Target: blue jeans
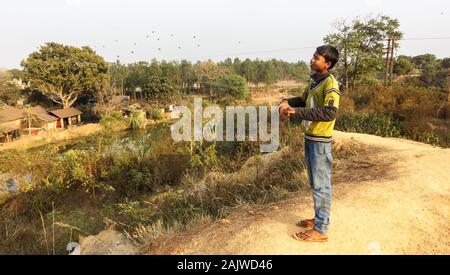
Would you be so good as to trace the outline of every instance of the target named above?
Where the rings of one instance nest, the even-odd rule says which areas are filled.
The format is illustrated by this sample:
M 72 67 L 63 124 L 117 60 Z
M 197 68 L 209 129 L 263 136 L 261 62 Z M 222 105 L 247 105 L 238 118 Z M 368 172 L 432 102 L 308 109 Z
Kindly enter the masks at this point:
M 331 151 L 331 143 L 316 142 L 305 139 L 305 158 L 310 186 L 311 186 L 313 196 L 315 216 L 314 229 L 323 234 L 327 233 L 330 220 L 331 198 L 331 190 L 332 192 L 331 183 L 332 163 L 333 161 Z

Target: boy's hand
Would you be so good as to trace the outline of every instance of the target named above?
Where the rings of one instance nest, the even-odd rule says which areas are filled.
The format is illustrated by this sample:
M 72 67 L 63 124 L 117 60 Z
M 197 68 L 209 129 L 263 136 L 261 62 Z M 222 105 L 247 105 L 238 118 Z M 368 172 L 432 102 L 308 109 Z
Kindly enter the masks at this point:
M 282 120 L 284 120 L 288 118 L 285 115 L 285 111 L 289 106 L 287 100 L 284 100 L 280 103 L 279 108 L 279 115 Z
M 293 110 L 293 108 L 289 105 L 287 100 L 283 100 L 279 107 L 279 111 L 280 117 L 282 120 L 287 120 L 292 112 Z
M 288 108 L 284 111 L 286 112 L 288 116 L 290 116 L 294 114 L 295 114 L 295 108 L 292 108 L 292 107 L 288 105 Z

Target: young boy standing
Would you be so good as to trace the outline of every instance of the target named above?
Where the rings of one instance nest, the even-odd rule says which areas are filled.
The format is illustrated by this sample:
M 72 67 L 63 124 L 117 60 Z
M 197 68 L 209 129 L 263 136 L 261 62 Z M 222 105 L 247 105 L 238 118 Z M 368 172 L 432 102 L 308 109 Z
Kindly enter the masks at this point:
M 302 120 L 305 128 L 305 161 L 307 166 L 308 176 L 313 195 L 315 215 L 313 219 L 303 220 L 296 224 L 309 230 L 294 233 L 293 237 L 299 241 L 318 242 L 326 241 L 328 228 L 330 221 L 332 160 L 331 148 L 332 136 L 338 109 L 340 96 L 338 81 L 329 72 L 335 65 L 339 58 L 339 52 L 335 47 L 328 45 L 318 47 L 310 62 L 311 69 L 315 72 L 312 76 L 312 81 L 306 88 L 300 97 L 283 100 L 280 106 L 281 118 L 292 116 Z

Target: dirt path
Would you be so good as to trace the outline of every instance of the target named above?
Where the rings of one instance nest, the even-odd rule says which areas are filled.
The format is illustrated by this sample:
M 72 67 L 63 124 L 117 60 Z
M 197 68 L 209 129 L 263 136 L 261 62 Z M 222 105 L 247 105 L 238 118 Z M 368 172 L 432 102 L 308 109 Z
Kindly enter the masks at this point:
M 169 254 L 450 254 L 450 150 L 401 139 L 385 138 L 370 135 L 335 132 L 337 145 L 356 141 L 363 144 L 367 149 L 366 153 L 339 162 L 334 170 L 333 179 L 333 199 L 328 243 L 302 243 L 295 240 L 290 236 L 298 229 L 295 224 L 298 220 L 313 217 L 312 200 L 309 192 L 300 193 L 285 201 L 255 209 L 238 209 L 224 221 L 220 221 L 188 233 L 184 236 L 175 236 L 148 253 Z
M 267 104 L 274 105 L 278 105 L 282 98 L 288 98 L 293 96 L 289 94 L 288 89 L 291 88 L 303 88 L 305 84 L 295 84 L 297 85 L 287 86 L 279 86 L 269 90 L 270 91 L 266 91 L 263 89 L 260 91 L 253 90 L 251 93 L 251 100 L 252 104 L 256 105 Z

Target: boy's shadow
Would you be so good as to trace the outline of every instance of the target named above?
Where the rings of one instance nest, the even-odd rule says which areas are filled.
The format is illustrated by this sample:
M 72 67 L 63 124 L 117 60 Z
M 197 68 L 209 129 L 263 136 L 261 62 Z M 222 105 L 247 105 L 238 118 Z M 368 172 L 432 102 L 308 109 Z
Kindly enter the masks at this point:
M 306 229 L 308 228 L 297 226 L 297 225 L 301 220 L 310 219 L 312 218 L 310 217 L 309 217 L 291 212 L 287 212 L 282 215 L 275 215 L 271 218 L 276 222 L 282 224 L 286 226 L 285 234 L 291 237 L 295 232 L 308 230 Z M 303 212 L 300 208 L 298 212 Z

